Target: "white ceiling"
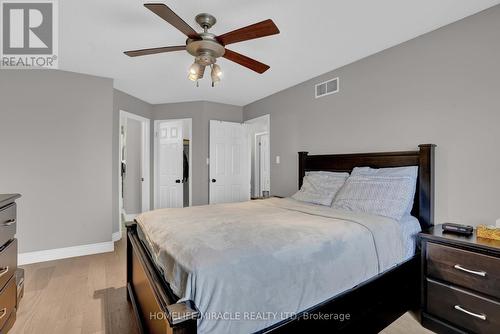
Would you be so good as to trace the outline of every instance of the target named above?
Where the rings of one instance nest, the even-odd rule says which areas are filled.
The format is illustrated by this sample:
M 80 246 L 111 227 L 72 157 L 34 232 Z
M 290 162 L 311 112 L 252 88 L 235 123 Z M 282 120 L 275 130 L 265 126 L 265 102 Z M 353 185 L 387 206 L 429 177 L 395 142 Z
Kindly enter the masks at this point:
M 113 78 L 116 88 L 153 104 L 204 100 L 239 105 L 244 105 L 319 75 L 423 34 L 497 4 L 500 0 L 276 0 L 199 0 L 195 1 L 177 0 L 158 1 L 122 0 L 63 0 L 58 2 L 60 7 L 60 69 Z M 144 7 L 145 2 L 164 2 L 195 29 L 199 30 L 194 21 L 195 14 L 206 12 L 216 15 L 218 22 L 211 32 L 221 34 L 269 18 L 273 19 L 281 31 L 280 35 L 230 45 L 228 48 L 270 65 L 271 69 L 261 75 L 224 59 L 219 61 L 224 73 L 223 81 L 214 88 L 210 87 L 210 80 L 205 76 L 198 89 L 187 78 L 187 69 L 194 59 L 185 51 L 134 58 L 129 58 L 122 53 L 126 50 L 184 44 L 185 36 Z

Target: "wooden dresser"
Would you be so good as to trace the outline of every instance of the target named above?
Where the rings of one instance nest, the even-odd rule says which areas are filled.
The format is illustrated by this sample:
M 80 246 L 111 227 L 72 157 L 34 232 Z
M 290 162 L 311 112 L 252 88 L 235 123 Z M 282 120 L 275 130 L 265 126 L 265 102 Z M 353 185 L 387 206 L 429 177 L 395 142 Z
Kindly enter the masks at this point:
M 21 196 L 18 194 L 0 194 L 0 334 L 7 333 L 13 325 L 16 319 L 17 299 L 17 284 L 16 280 L 17 260 L 17 240 L 15 237 L 17 221 L 17 207 L 15 201 Z
M 437 333 L 467 333 L 496 334 L 500 333 L 500 241 L 481 238 L 476 237 L 476 230 L 471 237 L 443 233 L 441 225 L 437 225 L 426 233 L 419 234 L 422 248 L 422 325 L 427 328 Z

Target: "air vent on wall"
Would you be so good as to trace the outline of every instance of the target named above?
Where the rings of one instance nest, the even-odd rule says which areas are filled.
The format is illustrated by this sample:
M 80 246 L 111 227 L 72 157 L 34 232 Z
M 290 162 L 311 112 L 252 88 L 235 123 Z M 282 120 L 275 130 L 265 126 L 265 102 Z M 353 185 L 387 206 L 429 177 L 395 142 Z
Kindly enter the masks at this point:
M 339 91 L 339 79 L 338 77 L 315 85 L 315 98 L 317 98 L 336 93 Z

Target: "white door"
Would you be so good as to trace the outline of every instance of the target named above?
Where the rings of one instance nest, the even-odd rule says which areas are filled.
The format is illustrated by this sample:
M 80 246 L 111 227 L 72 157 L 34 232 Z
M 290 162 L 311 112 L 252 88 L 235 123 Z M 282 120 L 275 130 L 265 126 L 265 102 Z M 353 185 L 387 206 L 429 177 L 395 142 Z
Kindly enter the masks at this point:
M 157 149 L 158 157 L 157 180 L 158 184 L 157 203 L 156 208 L 176 208 L 183 207 L 183 186 L 182 182 L 183 178 L 183 121 L 159 122 L 157 131 L 158 141 Z
M 260 196 L 262 196 L 264 191 L 270 192 L 270 157 L 269 148 L 270 150 L 269 143 L 269 134 L 260 135 L 259 148 L 260 178 Z
M 246 124 L 210 120 L 210 204 L 234 202 L 246 201 L 250 199 L 250 151 Z

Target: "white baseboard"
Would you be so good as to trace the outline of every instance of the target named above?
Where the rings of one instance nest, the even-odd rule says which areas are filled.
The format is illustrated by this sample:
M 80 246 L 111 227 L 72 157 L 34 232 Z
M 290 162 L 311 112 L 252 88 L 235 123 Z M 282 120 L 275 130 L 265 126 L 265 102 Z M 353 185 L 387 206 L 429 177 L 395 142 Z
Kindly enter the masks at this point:
M 34 263 L 49 261 L 73 257 L 89 255 L 114 251 L 114 245 L 113 241 L 108 241 L 99 243 L 76 246 L 38 251 L 22 253 L 18 254 L 18 265 L 24 265 Z
M 122 237 L 122 235 L 119 231 L 117 232 L 112 233 L 112 242 L 114 242 L 119 241 Z

